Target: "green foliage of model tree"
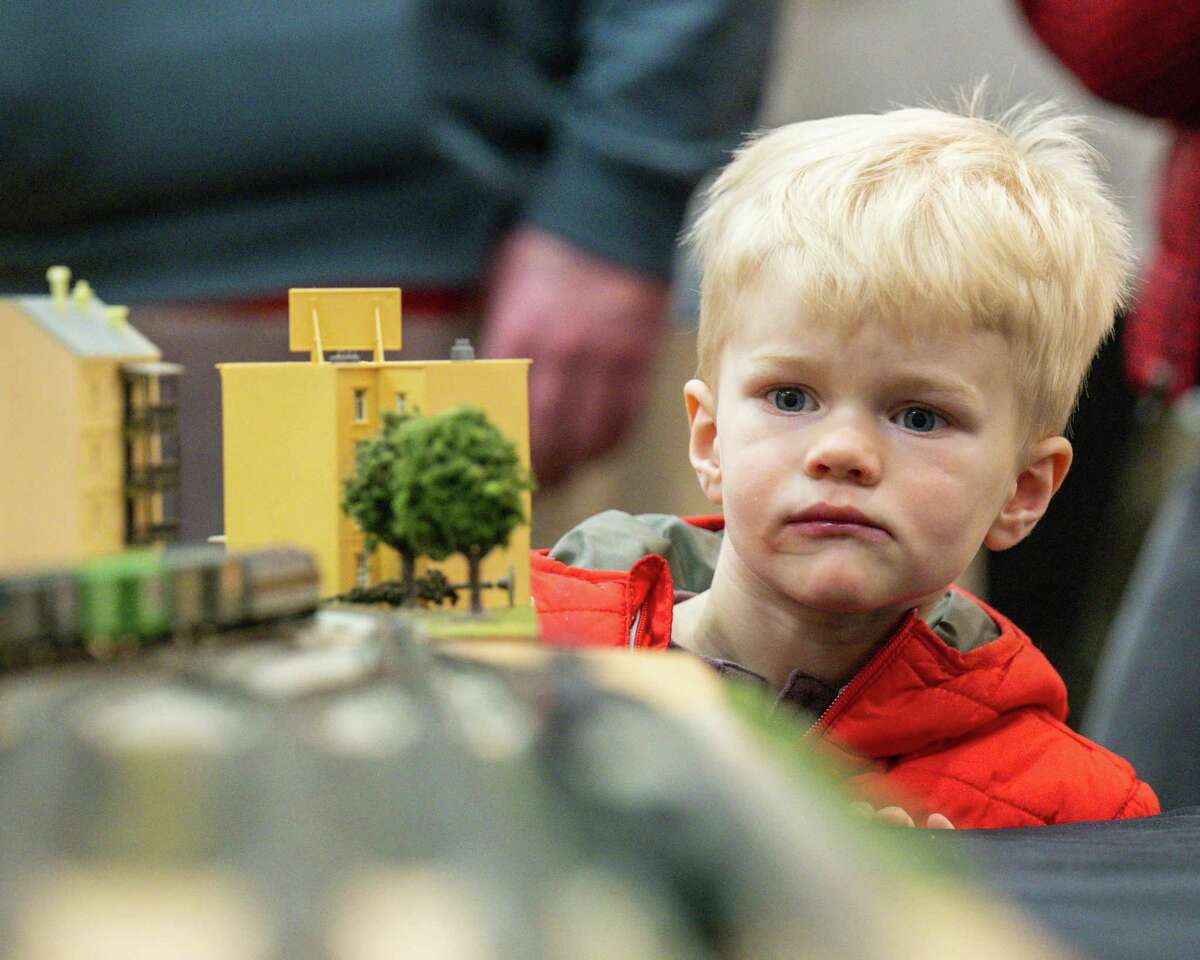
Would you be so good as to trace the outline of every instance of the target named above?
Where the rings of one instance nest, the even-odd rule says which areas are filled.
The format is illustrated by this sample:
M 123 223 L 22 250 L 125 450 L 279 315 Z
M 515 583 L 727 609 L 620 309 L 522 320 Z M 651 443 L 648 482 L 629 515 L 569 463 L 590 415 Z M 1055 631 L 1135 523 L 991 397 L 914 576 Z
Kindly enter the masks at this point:
M 390 465 L 391 513 L 390 537 L 423 555 L 439 561 L 454 553 L 462 553 L 468 561 L 472 612 L 482 611 L 479 569 L 482 559 L 495 547 L 507 544 L 512 530 L 525 519 L 521 494 L 532 487 L 528 474 L 521 465 L 514 445 L 488 419 L 481 409 L 462 406 L 434 416 L 409 418 L 389 435 L 394 454 Z
M 380 542 L 396 550 L 401 560 L 401 592 L 406 600 L 414 594 L 415 565 L 418 554 L 416 546 L 404 538 L 402 530 L 399 534 L 393 532 L 392 502 L 394 495 L 391 479 L 393 465 L 396 461 L 399 447 L 397 435 L 411 416 L 388 412 L 383 415 L 382 427 L 378 434 L 361 442 L 356 449 L 354 471 L 344 482 L 341 508 L 364 531 L 366 551 L 372 552 Z
M 472 612 L 482 611 L 479 569 L 482 559 L 494 548 L 508 543 L 512 530 L 525 519 L 521 494 L 533 487 L 512 443 L 487 418 L 482 410 L 464 406 L 430 417 L 385 413 L 381 432 L 360 444 L 356 452 L 354 473 L 344 482 L 342 508 L 364 531 L 368 551 L 383 543 L 396 550 L 401 559 L 401 593 L 407 602 L 416 596 L 415 560 L 422 555 L 441 562 L 452 553 L 462 553 L 468 562 Z

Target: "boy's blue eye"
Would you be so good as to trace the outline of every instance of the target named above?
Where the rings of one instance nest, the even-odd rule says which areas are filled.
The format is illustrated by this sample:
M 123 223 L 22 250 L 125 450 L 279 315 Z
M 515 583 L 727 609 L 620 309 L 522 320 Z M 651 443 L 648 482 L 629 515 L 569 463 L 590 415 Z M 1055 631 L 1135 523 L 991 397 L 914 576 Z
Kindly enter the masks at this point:
M 931 432 L 939 427 L 945 425 L 945 419 L 927 408 L 917 407 L 910 407 L 901 412 L 900 419 L 901 425 L 906 429 L 920 433 Z
M 812 405 L 810 396 L 802 389 L 790 387 L 774 389 L 768 392 L 767 397 L 777 409 L 786 412 L 800 412 L 810 408 Z

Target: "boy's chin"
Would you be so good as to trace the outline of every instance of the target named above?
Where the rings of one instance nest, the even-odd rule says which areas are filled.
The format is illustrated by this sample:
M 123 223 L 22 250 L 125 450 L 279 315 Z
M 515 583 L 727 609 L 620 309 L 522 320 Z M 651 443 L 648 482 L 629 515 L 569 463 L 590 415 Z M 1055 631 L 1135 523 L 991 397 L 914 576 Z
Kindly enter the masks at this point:
M 863 584 L 852 582 L 834 582 L 836 583 L 806 584 L 804 588 L 789 592 L 791 598 L 802 606 L 816 612 L 834 615 L 860 615 L 870 613 L 888 604 L 868 591 Z
M 799 598 L 801 605 L 817 613 L 833 616 L 864 616 L 875 612 L 881 608 L 877 605 L 863 602 L 861 597 L 852 598 L 819 596 L 815 598 Z
M 932 596 L 921 596 L 880 594 L 864 586 L 857 588 L 830 585 L 823 588 L 791 592 L 790 597 L 798 604 L 814 612 L 830 616 L 859 617 L 877 618 L 881 616 L 899 616 L 914 608 L 923 613 L 924 607 L 940 598 L 944 590 Z
M 880 591 L 878 580 L 874 578 L 844 577 L 810 579 L 802 588 L 786 591 L 792 600 L 804 607 L 818 613 L 841 616 L 862 616 L 884 612 L 908 610 L 918 602 L 905 596 Z

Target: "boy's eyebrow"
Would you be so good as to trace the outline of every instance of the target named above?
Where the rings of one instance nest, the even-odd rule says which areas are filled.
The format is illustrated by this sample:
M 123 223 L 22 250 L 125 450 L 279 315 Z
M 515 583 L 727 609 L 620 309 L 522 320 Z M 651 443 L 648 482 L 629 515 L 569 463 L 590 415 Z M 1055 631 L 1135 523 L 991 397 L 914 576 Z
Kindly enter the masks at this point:
M 893 378 L 889 379 L 889 384 L 893 389 L 916 392 L 924 396 L 944 396 L 950 399 L 960 399 L 967 402 L 982 402 L 982 392 L 967 380 L 952 374 L 930 374 L 922 372 L 899 371 Z

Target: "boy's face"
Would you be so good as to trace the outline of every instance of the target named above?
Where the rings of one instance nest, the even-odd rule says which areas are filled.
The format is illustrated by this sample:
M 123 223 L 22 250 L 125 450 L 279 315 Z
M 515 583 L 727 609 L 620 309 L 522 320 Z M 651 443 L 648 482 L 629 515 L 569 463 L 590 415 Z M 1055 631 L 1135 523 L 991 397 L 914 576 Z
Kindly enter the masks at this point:
M 996 333 L 963 332 L 901 340 L 880 324 L 867 323 L 849 336 L 839 336 L 769 283 L 743 291 L 736 304 L 735 330 L 721 354 L 717 403 L 700 380 L 688 384 L 693 463 L 711 500 L 723 505 L 733 574 L 803 606 L 832 613 L 864 613 L 894 607 L 898 611 L 933 603 L 966 567 L 982 542 L 1000 550 L 1017 542 L 1033 528 L 1070 464 L 1070 445 L 1061 437 L 1036 444 L 1031 458 L 1024 450 L 1008 344 Z

